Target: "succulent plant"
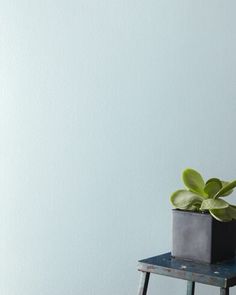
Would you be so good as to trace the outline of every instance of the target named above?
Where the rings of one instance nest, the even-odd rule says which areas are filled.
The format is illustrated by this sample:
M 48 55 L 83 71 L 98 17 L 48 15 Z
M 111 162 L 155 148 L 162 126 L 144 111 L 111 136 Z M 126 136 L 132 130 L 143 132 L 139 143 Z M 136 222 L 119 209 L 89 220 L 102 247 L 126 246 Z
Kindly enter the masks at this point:
M 213 217 L 219 221 L 223 222 L 227 222 L 236 219 L 236 206 L 228 203 L 223 198 L 231 194 L 236 186 L 236 180 L 230 182 L 221 180 L 217 178 L 210 178 L 205 182 L 203 178 L 200 173 L 193 169 L 185 169 L 182 174 L 182 179 L 187 189 L 178 190 L 171 195 L 170 200 L 173 206 L 178 209 L 185 210 L 200 212 L 209 212 Z

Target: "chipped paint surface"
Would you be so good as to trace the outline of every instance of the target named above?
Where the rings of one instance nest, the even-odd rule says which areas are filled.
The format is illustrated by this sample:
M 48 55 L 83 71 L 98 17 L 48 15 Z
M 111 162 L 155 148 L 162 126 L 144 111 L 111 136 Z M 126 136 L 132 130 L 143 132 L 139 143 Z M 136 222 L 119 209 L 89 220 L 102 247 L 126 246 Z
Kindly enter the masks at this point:
M 222 262 L 216 264 L 196 263 L 195 262 L 178 259 L 171 257 L 171 253 L 165 253 L 165 254 L 145 259 L 139 261 L 138 270 L 144 271 L 148 272 L 186 280 L 220 287 L 225 288 L 236 285 L 236 261 L 235 259 Z

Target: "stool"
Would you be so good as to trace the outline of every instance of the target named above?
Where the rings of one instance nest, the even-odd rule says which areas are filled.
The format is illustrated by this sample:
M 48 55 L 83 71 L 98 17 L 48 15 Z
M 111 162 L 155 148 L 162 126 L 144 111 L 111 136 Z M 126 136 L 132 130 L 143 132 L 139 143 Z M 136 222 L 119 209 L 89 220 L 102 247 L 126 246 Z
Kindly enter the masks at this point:
M 146 295 L 147 293 L 149 278 L 151 273 L 154 274 L 162 275 L 174 278 L 182 279 L 187 281 L 187 295 L 194 295 L 195 287 L 195 282 L 215 286 L 220 287 L 220 295 L 229 295 L 229 288 L 236 285 L 236 259 L 229 260 L 213 264 L 198 263 L 192 261 L 188 261 L 181 259 L 172 258 L 170 252 L 164 254 L 145 259 L 139 261 L 138 270 L 142 272 L 138 291 L 138 295 Z

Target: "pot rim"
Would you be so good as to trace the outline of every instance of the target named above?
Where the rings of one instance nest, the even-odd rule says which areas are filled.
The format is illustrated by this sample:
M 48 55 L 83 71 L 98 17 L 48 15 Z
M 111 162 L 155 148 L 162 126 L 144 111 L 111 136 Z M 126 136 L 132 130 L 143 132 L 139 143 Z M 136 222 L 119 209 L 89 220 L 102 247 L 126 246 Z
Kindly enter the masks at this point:
M 174 208 L 176 209 L 172 209 L 173 214 L 174 213 L 177 212 L 181 214 L 181 213 L 183 214 L 194 215 L 205 216 L 213 218 L 209 212 L 201 212 L 186 210 L 180 209 Z

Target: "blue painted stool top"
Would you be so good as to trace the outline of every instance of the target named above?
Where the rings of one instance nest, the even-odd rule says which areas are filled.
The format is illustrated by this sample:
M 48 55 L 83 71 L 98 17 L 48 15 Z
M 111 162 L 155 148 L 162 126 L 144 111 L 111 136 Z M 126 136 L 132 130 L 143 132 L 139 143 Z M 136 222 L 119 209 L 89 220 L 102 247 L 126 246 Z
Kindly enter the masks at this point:
M 169 252 L 164 254 L 152 257 L 146 259 L 140 260 L 138 266 L 138 270 L 172 277 L 207 284 L 227 288 L 236 285 L 236 258 L 214 264 L 196 263 L 196 262 L 179 259 L 171 257 L 171 253 Z

